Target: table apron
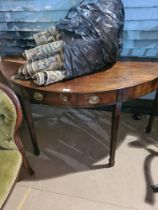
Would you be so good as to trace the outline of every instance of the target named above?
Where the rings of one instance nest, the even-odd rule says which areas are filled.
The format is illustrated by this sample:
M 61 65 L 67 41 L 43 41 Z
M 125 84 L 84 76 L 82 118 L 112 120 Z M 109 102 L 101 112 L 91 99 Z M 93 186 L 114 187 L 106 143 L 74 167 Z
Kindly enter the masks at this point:
M 42 90 L 25 89 L 27 92 L 29 96 L 31 102 L 39 103 L 43 104 L 52 105 L 60 105 L 76 107 L 93 107 L 105 105 L 114 104 L 116 101 L 116 90 L 114 91 L 112 91 L 101 93 L 78 94 L 72 93 L 52 93 L 41 91 Z
M 158 90 L 158 79 L 156 79 L 147 83 L 145 83 L 132 87 L 124 89 L 118 90 L 117 93 L 117 101 L 124 102 L 128 100 L 133 99 L 144 96 L 145 95 L 151 92 L 156 90 L 157 88 Z
M 65 93 L 47 92 L 39 90 L 31 89 L 24 88 L 28 94 L 30 102 L 31 101 L 32 102 L 49 105 L 59 105 L 63 106 L 80 107 L 94 107 L 108 105 L 114 104 L 117 102 L 122 102 L 122 103 L 128 100 L 134 99 L 145 95 L 157 89 L 158 89 L 158 79 L 155 79 L 155 80 L 132 87 L 131 87 L 124 89 L 110 91 L 99 93 L 87 93 L 83 94 L 73 93 Z

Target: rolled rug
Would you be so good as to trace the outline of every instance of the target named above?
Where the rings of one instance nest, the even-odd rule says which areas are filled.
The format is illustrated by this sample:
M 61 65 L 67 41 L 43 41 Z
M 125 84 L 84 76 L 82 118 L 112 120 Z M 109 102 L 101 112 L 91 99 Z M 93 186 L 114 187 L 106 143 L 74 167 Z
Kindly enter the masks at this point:
M 21 79 L 35 78 L 34 77 L 34 75 L 38 72 L 50 70 L 64 69 L 63 54 L 61 53 L 54 55 L 54 56 L 39 60 L 35 61 L 30 61 L 25 64 L 19 68 L 19 69 L 16 76 L 14 77 Z
M 61 35 L 60 34 L 56 29 L 55 27 L 53 27 L 49 28 L 49 29 L 38 33 L 33 36 L 35 41 L 37 45 L 42 45 L 50 42 L 54 42 L 59 40 L 61 39 Z
M 28 60 L 36 60 L 45 58 L 55 55 L 57 53 L 59 53 L 63 51 L 63 41 L 61 40 L 59 41 L 57 41 L 46 44 L 33 48 L 29 50 L 25 50 L 23 54 L 24 57 Z
M 66 71 L 64 70 L 51 70 L 47 71 L 39 72 L 35 74 L 33 79 L 34 83 L 40 86 L 41 85 L 46 85 L 53 84 L 53 83 L 61 81 L 66 78 Z
M 31 77 L 27 72 L 26 66 L 25 65 L 21 66 L 18 70 L 18 73 L 17 73 L 11 78 L 16 79 L 20 79 L 24 80 L 31 79 Z

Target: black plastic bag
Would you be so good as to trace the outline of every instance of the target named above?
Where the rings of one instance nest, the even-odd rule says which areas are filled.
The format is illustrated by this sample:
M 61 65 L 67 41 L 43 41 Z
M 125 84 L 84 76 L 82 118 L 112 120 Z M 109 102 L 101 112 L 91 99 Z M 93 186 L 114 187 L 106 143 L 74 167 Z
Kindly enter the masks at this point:
M 60 21 L 56 26 L 62 35 L 62 38 L 64 42 L 64 64 L 67 71 L 67 78 L 72 78 L 90 73 L 95 72 L 102 69 L 107 67 L 111 64 L 115 63 L 122 47 L 122 41 L 124 22 L 124 8 L 121 0 L 83 0 L 80 5 L 71 9 L 65 19 Z

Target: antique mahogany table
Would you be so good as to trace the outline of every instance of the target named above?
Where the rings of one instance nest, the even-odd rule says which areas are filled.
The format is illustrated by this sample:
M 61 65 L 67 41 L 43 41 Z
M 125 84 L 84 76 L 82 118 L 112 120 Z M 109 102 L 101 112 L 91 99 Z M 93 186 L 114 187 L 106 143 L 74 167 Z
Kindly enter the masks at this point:
M 14 89 L 21 100 L 24 112 L 26 115 L 33 145 L 34 152 L 37 156 L 39 154 L 39 150 L 36 138 L 30 107 L 30 102 L 37 102 L 42 104 L 53 105 L 58 105 L 76 107 L 82 108 L 86 107 L 89 108 L 109 105 L 113 105 L 111 130 L 110 153 L 109 166 L 113 166 L 115 162 L 115 153 L 117 142 L 117 135 L 119 124 L 122 103 L 128 100 L 136 98 L 144 95 L 150 92 L 158 89 L 158 63 L 150 62 L 142 62 L 122 61 L 118 61 L 114 66 L 107 70 L 92 74 L 80 77 L 70 80 L 61 82 L 51 85 L 43 87 L 39 87 L 35 85 L 30 81 L 12 80 L 12 75 L 16 72 L 20 65 L 24 64 L 25 60 L 21 57 L 7 57 L 2 59 L 1 66 L 1 73 L 6 79 L 9 85 Z M 156 94 L 154 106 L 154 110 L 158 100 L 158 94 Z M 150 130 L 152 122 L 151 121 L 149 126 L 148 124 L 148 130 Z

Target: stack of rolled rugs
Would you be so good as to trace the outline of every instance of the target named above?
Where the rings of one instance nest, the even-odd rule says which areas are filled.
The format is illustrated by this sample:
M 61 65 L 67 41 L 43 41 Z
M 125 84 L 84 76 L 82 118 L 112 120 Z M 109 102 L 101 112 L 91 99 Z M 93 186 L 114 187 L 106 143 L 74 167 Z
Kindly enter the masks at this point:
M 27 61 L 24 65 L 20 67 L 15 77 L 15 79 L 29 80 L 33 80 L 37 85 L 48 85 L 62 80 L 66 78 L 66 71 L 64 68 L 63 44 L 60 34 L 55 28 L 51 28 L 45 31 L 41 32 L 40 32 L 34 35 L 34 39 L 36 43 L 38 46 L 29 50 L 25 50 L 23 54 Z

